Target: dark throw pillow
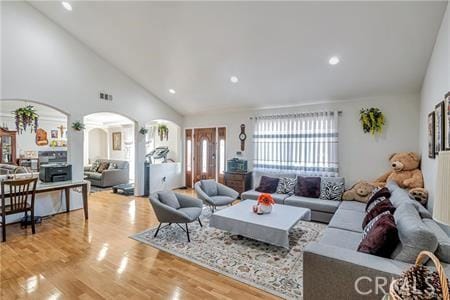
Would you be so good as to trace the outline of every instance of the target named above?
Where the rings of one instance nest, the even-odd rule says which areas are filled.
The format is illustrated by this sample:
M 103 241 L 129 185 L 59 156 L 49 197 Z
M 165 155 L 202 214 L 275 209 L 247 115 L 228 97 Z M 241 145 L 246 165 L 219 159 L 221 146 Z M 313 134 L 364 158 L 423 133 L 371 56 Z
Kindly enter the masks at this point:
M 297 178 L 297 184 L 295 190 L 295 195 L 298 196 L 306 197 L 311 198 L 319 198 L 321 190 L 321 178 L 319 177 L 304 177 L 300 176 L 298 177 Z
M 258 192 L 265 193 L 269 193 L 271 194 L 276 192 L 277 190 L 278 184 L 280 179 L 278 178 L 271 177 L 267 176 L 262 176 L 260 182 L 259 186 L 255 189 Z
M 371 196 L 370 196 L 368 201 L 366 205 L 366 212 L 367 212 L 377 204 L 377 203 L 382 201 L 391 197 L 391 194 L 388 188 L 384 187 L 382 188 L 377 188 L 373 191 Z
M 365 253 L 382 257 L 389 258 L 398 245 L 399 241 L 398 231 L 395 222 L 393 215 L 389 211 L 385 211 L 370 221 L 364 230 L 363 237 L 357 251 Z
M 382 213 L 386 211 L 388 211 L 392 214 L 394 214 L 395 210 L 395 208 L 392 204 L 389 199 L 385 199 L 379 202 L 368 211 L 363 221 L 362 226 L 363 230 L 366 227 L 369 222 Z
M 98 173 L 101 173 L 109 168 L 109 162 L 101 162 L 97 170 Z
M 283 194 L 291 194 L 295 191 L 294 190 L 296 183 L 296 178 L 294 177 L 283 177 L 279 179 L 279 182 L 277 188 L 276 193 Z

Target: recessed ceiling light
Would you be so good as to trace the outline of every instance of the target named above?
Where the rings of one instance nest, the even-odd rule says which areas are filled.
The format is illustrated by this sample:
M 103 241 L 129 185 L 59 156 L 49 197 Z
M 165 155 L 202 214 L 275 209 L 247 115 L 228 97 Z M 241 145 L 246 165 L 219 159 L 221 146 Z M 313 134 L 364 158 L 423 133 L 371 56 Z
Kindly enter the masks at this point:
M 169 93 L 174 94 L 176 94 L 176 91 L 173 89 L 169 89 Z
M 332 65 L 337 65 L 340 61 L 339 57 L 335 56 L 332 56 L 329 60 L 329 64 Z
M 239 80 L 238 77 L 234 76 L 231 76 L 230 79 L 231 82 L 234 83 L 238 83 Z
M 62 5 L 66 10 L 71 11 L 72 11 L 72 7 L 70 3 L 68 2 L 64 2 L 66 1 L 62 2 Z

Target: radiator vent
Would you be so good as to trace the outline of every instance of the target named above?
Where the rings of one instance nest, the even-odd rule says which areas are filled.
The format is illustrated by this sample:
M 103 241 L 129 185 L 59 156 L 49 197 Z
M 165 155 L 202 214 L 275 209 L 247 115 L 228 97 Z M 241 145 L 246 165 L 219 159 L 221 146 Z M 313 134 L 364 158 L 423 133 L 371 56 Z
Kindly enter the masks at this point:
M 99 98 L 106 101 L 111 101 L 113 100 L 113 96 L 109 94 L 102 92 L 99 93 Z

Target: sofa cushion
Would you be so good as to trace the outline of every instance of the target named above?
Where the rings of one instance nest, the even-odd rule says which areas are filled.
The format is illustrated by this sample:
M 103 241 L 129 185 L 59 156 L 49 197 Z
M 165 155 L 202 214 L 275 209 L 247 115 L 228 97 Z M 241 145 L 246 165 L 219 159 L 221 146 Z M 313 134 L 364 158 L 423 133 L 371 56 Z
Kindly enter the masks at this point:
M 392 254 L 397 245 L 399 240 L 398 233 L 394 218 L 388 210 L 376 217 L 368 224 L 364 230 L 363 237 L 361 242 L 357 250 L 361 252 L 387 258 Z
M 319 198 L 325 200 L 333 200 L 338 201 L 342 200 L 342 196 L 344 192 L 345 188 L 345 184 L 344 179 L 343 177 L 322 177 L 321 180 L 320 194 Z
M 422 205 L 417 201 L 416 200 L 412 200 L 409 196 L 408 191 L 399 187 L 396 182 L 392 181 L 389 181 L 386 185 L 391 192 L 391 197 L 390 199 L 394 206 L 394 207 L 398 208 L 402 203 L 409 203 L 413 205 L 417 210 L 422 218 L 427 218 L 431 219 L 432 218 L 432 214 Z
M 378 202 L 369 210 L 364 218 L 362 225 L 362 228 L 366 227 L 367 224 L 373 219 L 377 216 L 386 211 L 389 211 L 392 215 L 395 211 L 395 208 L 389 200 L 383 197 L 385 199 Z M 378 198 L 381 199 L 383 198 Z
M 278 178 L 266 176 L 262 176 L 259 185 L 255 190 L 262 193 L 269 193 L 271 194 L 276 193 L 278 185 L 280 179 Z
M 193 221 L 198 218 L 201 214 L 202 212 L 202 208 L 200 207 L 183 207 L 176 210 L 186 215 L 189 219 L 189 220 Z
M 390 198 L 391 196 L 391 194 L 388 188 L 384 187 L 382 188 L 378 188 L 374 189 L 371 196 L 370 196 L 366 206 L 366 212 L 368 212 L 376 205 L 380 202 Z
M 292 195 L 284 200 L 284 204 L 299 207 L 308 208 L 314 211 L 318 211 L 330 213 L 335 213 L 339 206 L 340 201 L 323 200 L 316 198 L 310 198 Z
M 339 207 L 339 209 L 342 209 L 351 210 L 364 213 L 365 211 L 365 204 L 357 201 L 342 201 Z
M 101 173 L 109 168 L 110 163 L 105 161 L 106 162 L 101 162 L 99 166 L 98 167 L 97 172 L 100 173 Z
M 361 238 L 362 234 L 360 233 L 328 227 L 324 232 L 319 242 L 325 244 L 338 247 L 357 251 L 356 250 L 361 242 Z
M 259 196 L 261 193 L 254 190 L 250 190 L 241 194 L 241 199 L 246 200 L 248 199 L 253 200 L 257 200 Z M 274 200 L 277 204 L 284 204 L 285 199 L 289 197 L 289 195 L 287 194 L 282 194 L 275 193 L 271 194 Z
M 97 172 L 98 166 L 99 168 L 100 162 L 98 161 L 94 161 L 94 162 L 91 166 L 89 170 L 91 172 Z
M 296 183 L 296 178 L 288 177 L 281 177 L 278 183 L 276 193 L 281 194 L 293 194 Z
M 175 209 L 179 209 L 180 207 L 180 205 L 175 193 L 172 191 L 160 191 L 162 192 L 158 192 L 158 195 L 159 199 L 162 203 Z
M 391 257 L 394 259 L 413 264 L 420 252 L 426 250 L 431 252 L 435 252 L 438 246 L 437 238 L 434 234 L 422 220 L 416 208 L 410 203 L 406 202 L 399 206 L 394 213 L 395 221 L 397 225 L 400 242 Z
M 440 261 L 445 263 L 449 263 L 450 265 L 450 238 L 438 224 L 434 220 L 430 219 L 423 219 L 424 224 L 428 227 L 428 229 L 434 233 L 436 237 L 438 242 L 438 246 L 436 252 L 435 250 L 435 254 Z
M 84 171 L 84 175 L 85 175 L 89 178 L 87 179 L 101 180 L 102 176 L 102 174 L 97 172 L 86 171 L 85 173 Z
M 226 196 L 222 196 L 216 195 L 218 196 L 210 196 L 210 197 L 214 202 L 216 206 L 221 206 L 228 205 L 234 201 L 236 199 L 231 197 Z
M 111 162 L 108 168 L 110 170 L 114 169 L 118 169 L 118 167 L 117 163 L 113 162 Z
M 217 183 L 213 179 L 209 179 L 207 180 L 201 180 L 201 187 L 204 192 L 209 196 L 214 196 L 218 195 Z
M 308 177 L 298 176 L 297 179 L 297 183 L 295 189 L 295 195 L 298 196 L 312 198 L 319 198 L 320 195 L 321 179 L 320 177 Z
M 190 221 L 194 221 L 196 219 L 201 215 L 202 209 L 203 208 L 197 207 L 186 207 L 184 208 L 180 208 L 176 211 L 182 212 L 185 216 L 186 215 Z
M 352 231 L 362 233 L 361 225 L 365 216 L 365 213 L 361 212 L 343 209 L 339 209 L 334 215 L 329 224 L 329 227 Z

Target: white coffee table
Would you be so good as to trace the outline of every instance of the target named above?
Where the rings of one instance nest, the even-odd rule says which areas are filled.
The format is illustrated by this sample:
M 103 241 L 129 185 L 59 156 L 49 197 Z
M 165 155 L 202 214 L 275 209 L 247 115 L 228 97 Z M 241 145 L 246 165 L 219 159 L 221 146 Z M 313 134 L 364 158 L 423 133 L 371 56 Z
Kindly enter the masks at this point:
M 257 202 L 253 200 L 246 200 L 232 206 L 218 211 L 211 216 L 210 222 L 210 226 L 239 235 L 289 249 L 289 230 L 301 220 L 311 221 L 311 209 L 275 204 L 270 214 L 258 215 L 252 211 L 252 207 Z

